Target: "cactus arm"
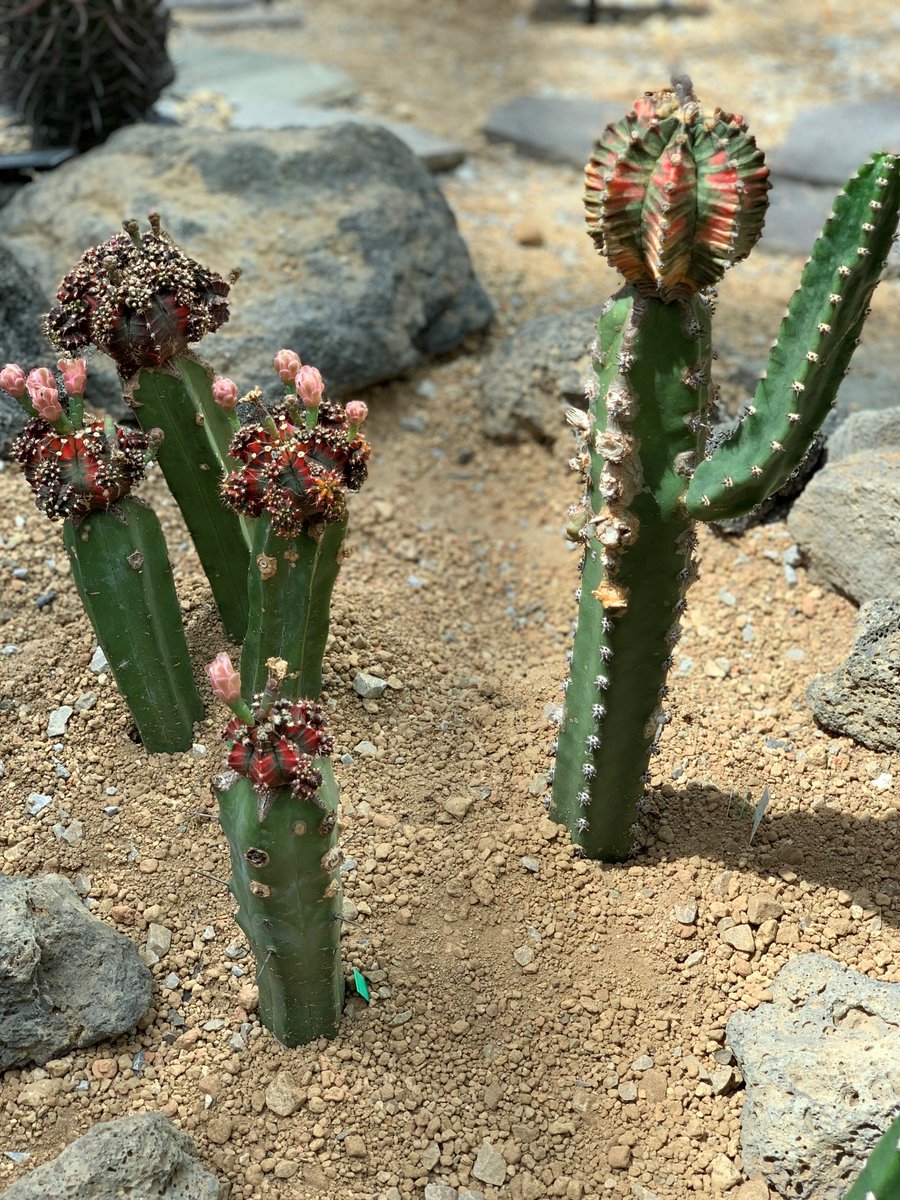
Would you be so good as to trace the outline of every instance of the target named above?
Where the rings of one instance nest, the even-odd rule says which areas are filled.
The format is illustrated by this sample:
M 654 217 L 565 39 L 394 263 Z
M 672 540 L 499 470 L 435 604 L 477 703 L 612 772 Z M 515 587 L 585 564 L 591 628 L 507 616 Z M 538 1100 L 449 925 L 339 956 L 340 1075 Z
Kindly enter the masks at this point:
M 338 793 L 329 761 L 320 758 L 315 763 L 324 780 L 313 801 L 296 799 L 287 787 L 280 790 L 263 823 L 257 819 L 257 794 L 249 779 L 230 774 L 218 779 L 215 786 L 222 826 L 230 846 L 232 866 L 230 888 L 239 906 L 236 919 L 247 938 L 257 962 L 260 1018 L 284 1046 L 299 1046 L 320 1037 L 333 1038 L 340 1020 L 344 988 L 340 959 L 341 895 L 336 817 Z
M 227 638 L 241 642 L 247 629 L 248 607 L 246 583 L 249 566 L 249 548 L 243 521 L 221 500 L 220 487 L 224 465 L 223 439 L 225 445 L 233 432 L 227 417 L 212 401 L 209 378 L 203 365 L 184 356 L 172 361 L 171 370 L 144 369 L 136 376 L 130 398 L 142 429 L 161 428 L 165 437 L 157 458 L 187 525 L 213 593 Z
M 687 510 L 696 519 L 713 520 L 742 516 L 779 488 L 802 461 L 813 437 L 830 410 L 855 348 L 870 300 L 890 250 L 900 211 L 900 168 L 897 157 L 881 153 L 865 164 L 835 200 L 834 210 L 815 246 L 787 311 L 752 403 L 734 436 L 717 447 L 709 458 L 698 464 L 686 497 Z
M 193 741 L 192 724 L 202 717 L 202 705 L 193 676 L 162 530 L 154 511 L 127 496 L 118 503 L 118 512 L 92 511 L 76 526 L 71 517 L 64 521 L 64 540 L 77 589 L 118 686 L 131 711 L 147 751 L 175 753 L 189 749 Z
M 341 565 L 343 542 L 347 527 L 346 519 L 323 526 L 317 539 L 304 532 L 293 538 L 282 538 L 272 531 L 270 517 L 264 516 L 256 520 L 248 581 L 250 620 L 241 660 L 244 699 L 248 701 L 264 687 L 267 675 L 266 661 L 272 656 L 286 660 L 290 674 L 282 683 L 282 695 L 292 699 L 317 699 L 321 692 L 322 666 L 329 627 L 331 594 Z
M 900 1195 L 900 1117 L 898 1117 L 879 1140 L 860 1175 L 846 1196 L 844 1200 L 893 1200 Z
M 586 525 L 581 533 L 586 545 L 577 628 L 556 753 L 551 808 L 553 818 L 563 822 L 586 855 L 611 860 L 625 859 L 633 850 L 633 827 L 650 757 L 664 719 L 659 709 L 686 589 L 693 577 L 693 523 L 682 507 L 687 475 L 674 467 L 696 452 L 698 419 L 708 396 L 709 317 L 703 300 L 666 304 L 656 299 L 641 299 L 631 288 L 616 297 L 600 322 L 596 395 L 591 404 L 585 449 L 590 459 Z

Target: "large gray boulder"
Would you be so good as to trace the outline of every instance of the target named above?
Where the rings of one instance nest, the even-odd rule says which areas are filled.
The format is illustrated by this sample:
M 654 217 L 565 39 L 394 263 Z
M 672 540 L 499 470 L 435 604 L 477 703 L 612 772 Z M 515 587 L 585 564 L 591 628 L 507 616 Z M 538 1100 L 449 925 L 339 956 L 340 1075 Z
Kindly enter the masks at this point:
M 149 1009 L 151 994 L 151 976 L 132 942 L 90 914 L 67 879 L 52 874 L 33 879 L 16 879 L 0 874 L 0 1070 L 32 1063 L 43 1063 L 74 1048 L 85 1047 L 131 1030 Z
M 334 396 L 397 376 L 431 356 L 446 353 L 490 321 L 493 308 L 475 276 L 451 209 L 426 168 L 399 139 L 380 127 L 346 123 L 319 129 L 225 133 L 147 125 L 131 127 L 26 188 L 0 214 L 0 236 L 15 242 L 16 252 L 49 293 L 88 246 L 104 240 L 121 227 L 122 218 L 160 211 L 165 226 L 188 254 L 224 274 L 239 267 L 243 275 L 232 293 L 232 321 L 201 344 L 200 353 L 245 388 L 255 384 L 277 391 L 271 356 L 286 345 L 320 368 Z
M 815 475 L 791 509 L 787 524 L 794 539 L 805 555 L 810 572 L 817 580 L 846 595 L 859 604 L 885 596 L 900 597 L 900 449 L 888 448 L 853 454 L 843 460 L 829 464 Z
M 791 960 L 776 976 L 772 985 L 773 1000 L 750 1012 L 735 1012 L 727 1023 L 727 1038 L 745 1079 L 746 1091 L 741 1126 L 744 1169 L 749 1176 L 760 1172 L 782 1196 L 803 1200 L 842 1200 L 886 1126 L 900 1113 L 900 985 L 874 981 L 820 954 L 805 954 Z
M 193 1141 L 169 1122 L 161 1113 L 145 1113 L 96 1125 L 69 1146 L 54 1160 L 37 1168 L 14 1183 L 2 1193 L 2 1200 L 116 1200 L 127 1196 L 129 1200 L 219 1200 L 223 1193 L 219 1181 L 198 1162 Z
M 863 605 L 857 619 L 854 642 L 848 660 L 831 673 L 814 678 L 807 689 L 807 698 L 817 722 L 828 732 L 845 736 L 876 751 L 889 752 L 900 750 L 900 599 L 879 599 Z
M 837 462 L 859 453 L 866 453 L 874 449 L 900 449 L 900 406 L 883 409 L 851 413 L 827 438 L 828 463 Z

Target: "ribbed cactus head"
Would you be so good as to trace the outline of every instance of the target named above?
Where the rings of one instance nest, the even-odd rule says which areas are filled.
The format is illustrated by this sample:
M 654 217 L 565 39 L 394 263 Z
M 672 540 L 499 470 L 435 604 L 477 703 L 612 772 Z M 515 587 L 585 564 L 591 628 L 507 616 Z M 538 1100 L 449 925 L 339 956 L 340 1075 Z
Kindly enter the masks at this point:
M 729 266 L 745 258 L 761 235 L 767 205 L 768 167 L 741 117 L 717 109 L 707 115 L 694 97 L 690 80 L 679 77 L 669 89 L 643 95 L 624 119 L 605 128 L 586 167 L 585 207 L 588 230 L 598 249 L 641 292 L 667 301 L 687 297 L 717 282 Z
M 112 357 L 123 377 L 128 378 L 144 367 L 159 367 L 228 321 L 229 282 L 184 254 L 161 227 L 158 215 L 150 214 L 150 230 L 140 233 L 135 222 L 126 222 L 125 231 L 86 251 L 77 265 L 63 278 L 56 296 L 58 303 L 46 317 L 46 331 L 53 345 L 68 354 L 76 354 L 91 344 Z
M 332 755 L 333 741 L 327 732 L 324 709 L 314 702 L 270 699 L 262 705 L 254 706 L 252 719 L 233 716 L 222 735 L 228 746 L 227 767 L 250 780 L 258 794 L 260 819 L 264 819 L 274 800 L 277 790 L 287 788 L 299 799 L 310 800 L 322 785 L 322 775 L 315 765 L 314 758 Z
M 236 433 L 228 453 L 243 466 L 223 480 L 222 497 L 238 512 L 251 517 L 271 516 L 273 532 L 284 538 L 293 538 L 328 523 L 342 520 L 346 514 L 345 492 L 358 490 L 366 477 L 370 446 L 341 404 L 322 399 L 316 409 L 316 423 L 311 429 L 295 397 L 273 407 L 262 422 L 245 425 Z
M 108 428 L 100 419 L 87 418 L 82 427 L 62 434 L 41 418 L 32 418 L 13 444 L 13 455 L 20 464 L 34 494 L 37 507 L 52 519 L 84 516 L 93 511 L 107 509 L 125 496 L 144 475 L 150 444 L 148 436 L 140 431 L 121 427 Z

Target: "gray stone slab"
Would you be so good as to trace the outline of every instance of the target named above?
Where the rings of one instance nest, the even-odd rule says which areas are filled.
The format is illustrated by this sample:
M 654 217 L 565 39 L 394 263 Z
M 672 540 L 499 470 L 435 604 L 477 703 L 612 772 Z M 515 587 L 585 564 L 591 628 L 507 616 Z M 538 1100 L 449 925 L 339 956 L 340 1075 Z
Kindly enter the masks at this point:
M 774 173 L 808 183 L 841 186 L 868 156 L 877 151 L 900 152 L 900 99 L 892 97 L 880 100 L 822 106 L 803 111 L 793 122 L 781 147 L 767 157 Z
M 491 142 L 510 142 L 523 154 L 543 160 L 564 163 L 583 169 L 589 157 L 596 139 L 610 122 L 620 119 L 628 108 L 620 102 L 607 102 L 581 97 L 568 97 L 527 95 L 494 107 L 484 126 L 484 134 Z
M 253 104 L 261 96 L 302 104 L 343 103 L 353 99 L 357 89 L 351 78 L 341 70 L 308 61 L 298 62 L 295 58 L 220 47 L 188 39 L 172 56 L 176 71 L 176 82 L 166 91 L 165 96 L 180 99 L 197 90 L 211 90 L 222 95 L 237 109 Z

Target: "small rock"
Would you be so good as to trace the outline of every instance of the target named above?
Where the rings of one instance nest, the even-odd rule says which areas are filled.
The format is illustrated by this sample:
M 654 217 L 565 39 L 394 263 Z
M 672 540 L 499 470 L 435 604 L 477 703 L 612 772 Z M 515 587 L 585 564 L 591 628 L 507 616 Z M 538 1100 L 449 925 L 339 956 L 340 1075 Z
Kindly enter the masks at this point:
M 97 699 L 96 693 L 92 692 L 87 692 L 77 698 L 74 705 L 75 711 L 79 712 L 90 711 L 96 705 Z
M 744 1183 L 742 1185 L 735 1194 L 734 1200 L 769 1200 L 770 1192 L 765 1180 L 760 1176 L 756 1176 L 755 1178 Z
M 638 1089 L 635 1083 L 630 1081 L 626 1081 L 619 1084 L 617 1088 L 617 1093 L 620 1100 L 624 1103 L 631 1103 L 637 1100 L 638 1093 Z
M 506 1162 L 501 1152 L 488 1142 L 484 1142 L 478 1150 L 472 1172 L 479 1181 L 498 1187 L 506 1182 Z
M 614 1170 L 626 1170 L 630 1165 L 632 1154 L 630 1147 L 618 1145 L 613 1147 L 609 1150 L 607 1155 L 610 1167 Z
M 714 1095 L 724 1095 L 730 1090 L 734 1082 L 734 1073 L 731 1067 L 727 1067 L 723 1066 L 713 1071 L 710 1077 L 710 1085 Z
M 61 737 L 65 734 L 68 721 L 73 714 L 74 710 L 70 705 L 62 705 L 51 713 L 48 722 L 46 733 L 47 737 L 54 739 Z
M 648 1055 L 643 1055 L 632 1061 L 630 1065 L 632 1070 L 639 1072 L 648 1071 L 654 1067 L 654 1059 Z
M 97 647 L 90 661 L 89 668 L 92 673 L 99 674 L 109 671 L 109 664 L 105 654 L 101 647 Z
M 364 1139 L 359 1134 L 349 1134 L 346 1138 L 344 1143 L 347 1156 L 351 1158 L 365 1159 L 368 1153 Z
M 363 699 L 378 699 L 383 695 L 388 685 L 386 680 L 363 671 L 356 673 L 352 686 L 355 692 Z
M 683 925 L 692 925 L 696 922 L 698 914 L 698 905 L 696 899 L 691 899 L 679 904 L 674 905 L 674 914 L 677 922 Z
M 37 815 L 53 803 L 53 797 L 44 794 L 30 793 L 27 804 L 27 812 L 33 816 Z
M 277 1115 L 285 1117 L 293 1115 L 301 1105 L 302 1097 L 295 1085 L 290 1073 L 286 1071 L 279 1071 L 271 1081 L 265 1091 L 265 1106 Z
M 784 913 L 784 908 L 774 897 L 764 894 L 754 894 L 748 899 L 747 910 L 747 920 L 751 926 L 758 926 L 769 920 L 779 921 Z
M 539 873 L 540 869 L 540 863 L 536 859 L 525 856 L 527 857 L 522 857 L 520 861 L 523 868 L 532 873 Z
M 523 945 L 515 950 L 513 954 L 514 959 L 519 966 L 524 967 L 533 963 L 535 955 L 533 949 L 527 945 Z
M 355 753 L 368 758 L 377 756 L 377 749 L 375 745 L 369 741 L 365 740 L 360 742 L 353 748 Z
M 424 1192 L 424 1200 L 458 1200 L 458 1194 L 455 1189 L 444 1183 L 440 1182 L 426 1184 Z
M 146 950 L 160 958 L 169 952 L 171 946 L 172 934 L 168 928 L 152 922 L 148 928 L 146 944 Z
M 421 1152 L 420 1159 L 423 1171 L 429 1172 L 434 1169 L 440 1159 L 441 1152 L 439 1146 L 435 1143 L 431 1143 Z
M 723 932 L 721 936 L 724 941 L 735 949 L 743 953 L 753 953 L 755 946 L 753 933 L 749 925 L 735 925 Z
M 475 802 L 475 797 L 464 797 L 452 797 L 442 802 L 442 809 L 458 820 L 462 820 L 466 815 Z
M 518 222 L 514 230 L 514 236 L 517 243 L 522 246 L 529 247 L 538 247 L 544 245 L 544 233 L 536 223 L 526 220 Z
M 206 1123 L 205 1130 L 208 1139 L 216 1145 L 224 1145 L 230 1140 L 233 1129 L 233 1121 L 231 1117 L 225 1114 L 219 1114 L 210 1118 Z
M 720 1192 L 725 1192 L 736 1186 L 742 1179 L 741 1173 L 730 1159 L 724 1154 L 718 1154 L 710 1161 L 709 1176 L 713 1189 Z

